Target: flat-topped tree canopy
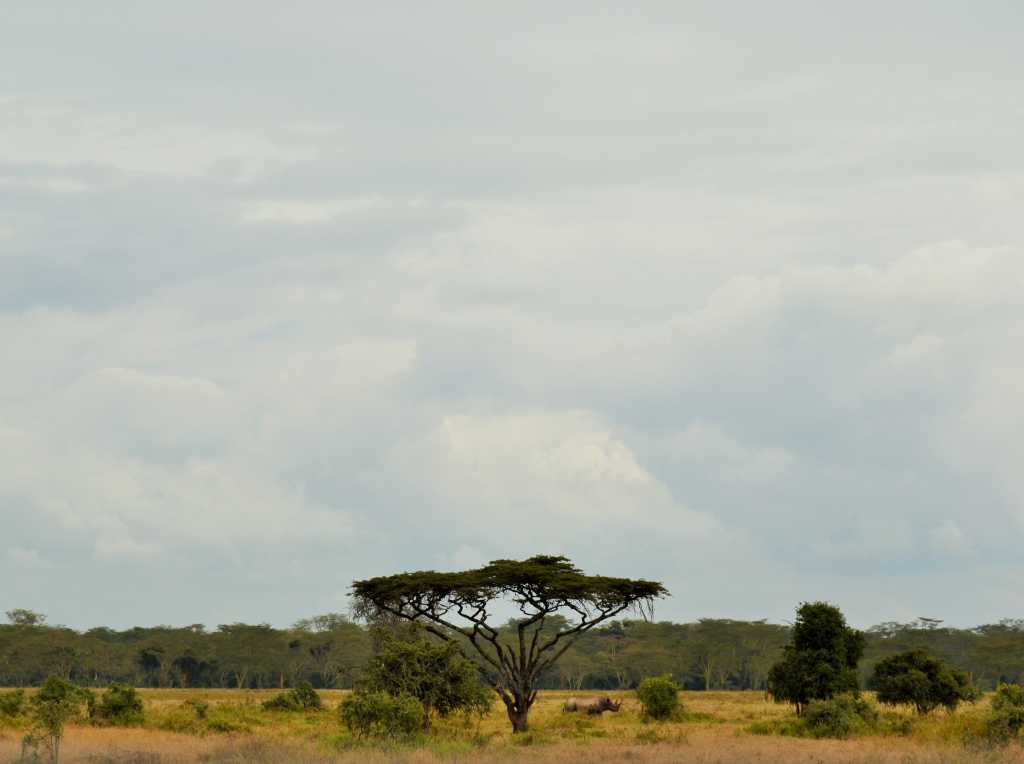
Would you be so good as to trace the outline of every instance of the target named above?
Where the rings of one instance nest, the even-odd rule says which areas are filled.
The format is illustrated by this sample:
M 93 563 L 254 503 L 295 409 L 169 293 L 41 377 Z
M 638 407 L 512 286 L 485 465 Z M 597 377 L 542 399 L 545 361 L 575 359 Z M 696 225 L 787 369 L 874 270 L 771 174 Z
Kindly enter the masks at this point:
M 654 600 L 669 594 L 662 584 L 654 581 L 586 575 L 565 557 L 541 555 L 522 560 L 496 560 L 480 568 L 459 572 L 416 571 L 353 582 L 352 588 L 357 614 L 367 617 L 386 615 L 425 623 L 427 630 L 445 640 L 454 640 L 471 645 L 493 671 L 484 675 L 505 702 L 515 731 L 526 730 L 526 715 L 536 696 L 535 687 L 539 675 L 552 666 L 580 634 L 627 610 L 639 611 L 644 617 L 652 617 Z M 515 621 L 517 645 L 502 637 L 498 627 L 488 624 L 489 610 L 500 602 L 512 602 L 524 616 Z M 543 633 L 545 618 L 559 612 L 569 615 L 569 622 L 553 633 Z
M 457 615 L 471 622 L 478 622 L 487 611 L 477 610 L 499 600 L 509 600 L 517 606 L 529 622 L 560 611 L 573 611 L 582 622 L 605 619 L 607 613 L 617 614 L 631 608 L 650 615 L 654 599 L 669 594 L 659 582 L 602 576 L 587 576 L 565 557 L 541 555 L 522 560 L 496 560 L 481 568 L 459 572 L 418 571 L 355 581 L 352 586 L 353 594 L 364 615 L 368 606 L 407 618 Z

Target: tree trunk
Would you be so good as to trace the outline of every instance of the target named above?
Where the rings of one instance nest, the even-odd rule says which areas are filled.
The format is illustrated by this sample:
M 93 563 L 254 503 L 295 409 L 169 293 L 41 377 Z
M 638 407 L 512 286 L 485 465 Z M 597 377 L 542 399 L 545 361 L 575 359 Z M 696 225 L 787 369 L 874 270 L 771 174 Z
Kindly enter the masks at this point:
M 530 699 L 531 692 L 524 692 L 514 691 L 510 694 L 502 692 L 501 697 L 506 706 L 507 714 L 512 725 L 514 734 L 520 733 L 528 731 L 528 718 L 529 712 L 532 702 Z
M 514 734 L 528 731 L 528 710 L 519 711 L 510 706 L 507 710 L 508 716 L 512 725 Z

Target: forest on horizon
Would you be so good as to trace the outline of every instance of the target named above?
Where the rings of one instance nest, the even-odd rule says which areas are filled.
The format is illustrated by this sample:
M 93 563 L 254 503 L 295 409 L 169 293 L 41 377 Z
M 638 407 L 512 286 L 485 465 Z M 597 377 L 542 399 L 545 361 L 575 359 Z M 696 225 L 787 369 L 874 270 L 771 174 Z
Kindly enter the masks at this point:
M 9 624 L 0 625 L 0 686 L 36 686 L 52 674 L 85 686 L 103 686 L 120 681 L 140 687 L 191 687 L 258 688 L 293 687 L 306 680 L 319 688 L 352 688 L 373 653 L 370 629 L 340 614 L 327 614 L 301 620 L 285 630 L 262 624 L 227 623 L 208 630 L 204 625 L 137 627 L 120 631 L 100 626 L 84 631 L 46 624 L 44 616 L 25 610 L 9 611 Z M 619 620 L 586 633 L 542 679 L 540 686 L 547 689 L 633 689 L 644 676 L 670 674 L 687 690 L 763 690 L 768 670 L 779 658 L 792 630 L 788 626 L 758 621 L 703 619 L 690 623 Z M 967 673 L 981 689 L 992 689 L 1001 682 L 1024 682 L 1024 620 L 1010 619 L 971 628 L 951 628 L 926 618 L 909 623 L 888 622 L 866 629 L 867 649 L 859 670 L 864 684 L 878 660 L 919 646 Z M 561 619 L 549 618 L 547 629 L 560 629 Z

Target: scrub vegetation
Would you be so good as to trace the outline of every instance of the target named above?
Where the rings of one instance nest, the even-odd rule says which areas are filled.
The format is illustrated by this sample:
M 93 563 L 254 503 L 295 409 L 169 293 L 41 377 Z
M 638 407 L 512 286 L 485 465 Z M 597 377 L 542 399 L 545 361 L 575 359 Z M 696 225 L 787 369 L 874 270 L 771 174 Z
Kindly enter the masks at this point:
M 221 663 L 218 655 L 187 652 L 172 659 L 170 674 L 163 674 L 167 652 L 153 642 L 135 649 L 135 665 L 178 680 L 153 689 L 115 680 L 100 691 L 75 684 L 77 653 L 54 652 L 43 686 L 0 691 L 0 761 L 181 762 L 191 761 L 556 760 L 560 759 L 670 761 L 679 757 L 706 762 L 811 760 L 880 762 L 1011 761 L 1024 759 L 1019 737 L 1024 724 L 1024 688 L 1001 675 L 996 692 L 985 695 L 965 670 L 917 645 L 900 651 L 906 632 L 951 635 L 934 624 L 867 634 L 850 627 L 838 607 L 826 602 L 801 603 L 785 641 L 771 648 L 760 643 L 760 690 L 714 691 L 710 676 L 723 677 L 722 666 L 745 666 L 750 678 L 751 652 L 738 659 L 735 643 L 706 640 L 696 652 L 680 641 L 661 646 L 660 661 L 623 647 L 624 632 L 649 626 L 654 599 L 668 595 L 659 582 L 586 575 L 564 558 L 542 556 L 520 561 L 501 560 L 461 573 L 418 572 L 358 581 L 353 584 L 354 612 L 367 626 L 336 616 L 319 616 L 282 633 L 264 626 L 220 628 L 221 648 L 241 634 L 286 637 L 289 662 L 272 690 L 259 681 L 269 673 L 250 641 L 246 660 Z M 610 636 L 619 685 L 593 696 L 546 687 L 587 638 Z M 51 633 L 40 614 L 23 610 L 10 613 L 13 632 L 31 641 Z M 360 662 L 351 662 L 351 689 L 338 689 L 339 666 L 346 661 L 343 636 L 358 644 Z M 186 678 L 204 673 L 234 675 L 234 689 L 190 686 Z M 885 654 L 872 661 L 864 690 L 864 657 L 873 640 L 889 640 Z M 495 627 L 490 614 L 503 603 L 516 605 L 521 615 Z M 682 684 L 671 671 L 650 671 L 680 658 L 690 659 Z M 711 634 L 716 626 L 750 627 L 738 622 L 700 622 Z M 1020 630 L 1017 624 L 1003 624 L 998 633 L 1005 638 Z M 695 688 L 684 683 L 694 670 L 705 680 Z M 628 611 L 645 617 L 640 621 L 614 621 Z M 27 653 L 9 649 L 4 656 L 8 664 Z M 319 684 L 304 678 L 311 669 Z
M 775 703 L 752 691 L 685 691 L 679 696 L 687 713 L 656 722 L 645 716 L 635 691 L 613 691 L 608 694 L 622 706 L 619 712 L 595 716 L 563 713 L 562 707 L 573 692 L 541 691 L 532 712 L 530 732 L 513 735 L 503 706 L 495 703 L 485 716 L 458 714 L 433 720 L 429 730 L 422 730 L 419 705 L 397 710 L 398 717 L 386 735 L 379 732 L 384 728 L 371 723 L 362 731 L 348 729 L 339 707 L 351 691 L 319 690 L 323 710 L 285 713 L 262 708 L 278 692 L 265 690 L 179 689 L 143 689 L 144 722 L 126 727 L 94 724 L 84 712 L 64 726 L 60 761 L 160 764 L 175 762 L 285 762 L 598 761 L 669 762 L 681 760 L 725 764 L 744 762 L 855 762 L 879 764 L 952 764 L 956 762 L 1020 762 L 1024 753 L 1017 742 L 1024 706 L 1017 703 L 997 704 L 994 692 L 951 713 L 942 710 L 920 717 L 910 705 L 893 708 L 877 705 L 871 692 L 861 693 L 861 702 L 879 715 L 874 724 L 841 718 L 857 711 L 840 698 L 839 708 L 823 709 L 820 718 L 813 702 L 801 718 L 788 705 Z M 0 720 L 0 762 L 18 761 L 30 721 L 28 716 Z M 206 708 L 202 718 L 195 709 Z

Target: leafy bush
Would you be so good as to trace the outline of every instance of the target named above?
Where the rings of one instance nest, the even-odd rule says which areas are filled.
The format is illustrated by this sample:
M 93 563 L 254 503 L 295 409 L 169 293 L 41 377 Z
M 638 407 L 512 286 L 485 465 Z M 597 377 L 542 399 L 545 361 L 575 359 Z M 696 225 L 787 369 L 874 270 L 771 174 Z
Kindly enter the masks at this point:
M 344 699 L 339 707 L 339 713 L 344 724 L 352 733 L 361 737 L 408 738 L 422 730 L 425 716 L 423 704 L 416 698 L 408 694 L 394 696 L 382 691 L 357 691 Z
M 456 644 L 414 636 L 410 639 L 398 639 L 389 631 L 381 629 L 377 633 L 378 645 L 373 659 L 367 667 L 359 688 L 368 692 L 382 691 L 394 696 L 409 695 L 419 700 L 424 710 L 423 727 L 429 726 L 430 716 L 433 712 L 443 718 L 457 712 L 484 716 L 490 709 L 493 699 L 493 692 L 481 682 L 478 667 L 462 656 Z
M 26 699 L 24 690 L 18 689 L 12 691 L 0 693 L 0 715 L 10 717 L 15 717 L 20 715 L 26 708 Z
M 144 714 L 143 701 L 134 687 L 127 684 L 113 683 L 103 694 L 99 702 L 90 707 L 90 717 L 95 723 L 119 726 L 140 725 L 144 720 Z
M 941 705 L 952 712 L 961 702 L 974 702 L 979 696 L 966 673 L 952 668 L 939 659 L 920 649 L 916 649 L 885 658 L 876 665 L 871 683 L 876 690 L 879 702 L 891 705 L 909 704 L 914 706 L 918 714 L 926 714 Z
M 1021 729 L 1024 725 L 1024 688 L 1019 685 L 1000 684 L 992 701 L 990 711 L 985 719 L 983 733 L 984 741 L 991 744 L 1000 745 L 1005 744 L 1018 737 Z
M 263 710 L 292 712 L 307 711 L 318 711 L 322 709 L 322 702 L 319 695 L 309 682 L 303 682 L 297 687 L 278 695 L 262 704 Z
M 644 717 L 657 720 L 663 720 L 668 719 L 679 713 L 681 706 L 679 698 L 680 686 L 673 681 L 670 675 L 665 675 L 654 677 L 648 677 L 642 680 L 636 691 L 637 695 L 642 707 Z
M 880 726 L 880 714 L 872 704 L 854 694 L 842 694 L 830 699 L 812 701 L 805 709 L 803 715 L 795 718 L 756 721 L 746 728 L 751 734 L 822 738 L 845 738 L 878 730 Z M 906 734 L 894 728 L 893 733 Z
M 866 700 L 851 694 L 843 694 L 831 699 L 811 701 L 803 716 L 803 722 L 810 736 L 815 737 L 845 738 L 854 734 L 866 732 L 877 727 L 879 719 L 878 711 Z

